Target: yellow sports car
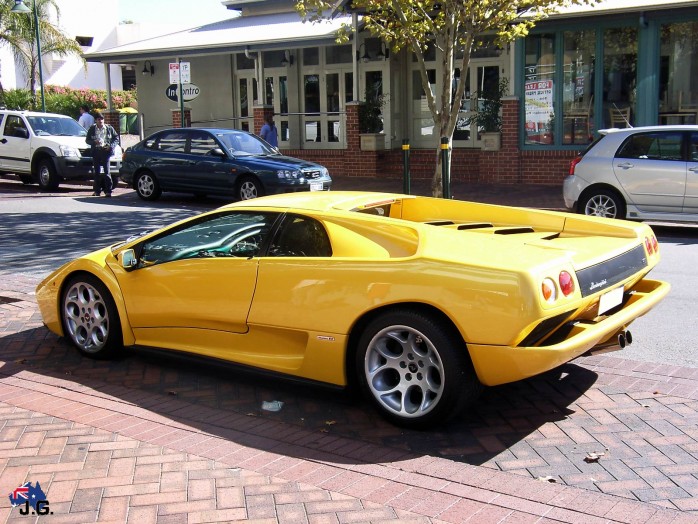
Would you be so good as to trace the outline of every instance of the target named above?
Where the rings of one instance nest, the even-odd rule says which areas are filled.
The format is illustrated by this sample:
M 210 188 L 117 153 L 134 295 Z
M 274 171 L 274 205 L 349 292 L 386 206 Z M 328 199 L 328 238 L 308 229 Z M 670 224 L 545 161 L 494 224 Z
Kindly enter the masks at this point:
M 322 192 L 272 196 L 231 204 L 81 257 L 56 270 L 36 288 L 42 318 L 50 330 L 69 339 L 84 355 L 106 359 L 126 346 L 160 348 L 204 356 L 340 386 L 356 383 L 385 417 L 403 426 L 422 427 L 443 421 L 475 399 L 482 386 L 515 381 L 553 368 L 591 350 L 620 348 L 632 341 L 627 325 L 657 304 L 669 292 L 669 284 L 644 278 L 660 259 L 656 237 L 647 225 L 611 219 L 405 195 L 358 192 Z

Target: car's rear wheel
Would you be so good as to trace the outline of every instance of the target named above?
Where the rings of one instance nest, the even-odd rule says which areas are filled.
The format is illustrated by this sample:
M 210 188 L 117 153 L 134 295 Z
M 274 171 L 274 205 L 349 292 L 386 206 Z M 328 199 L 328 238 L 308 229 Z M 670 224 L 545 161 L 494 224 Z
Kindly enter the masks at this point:
M 59 186 L 59 182 L 53 162 L 49 159 L 41 159 L 37 165 L 37 177 L 39 186 L 43 190 L 54 190 Z
M 238 187 L 237 195 L 239 200 L 247 200 L 259 197 L 264 195 L 264 190 L 259 180 L 251 176 L 246 176 L 240 180 Z
M 137 193 L 139 197 L 147 201 L 152 201 L 158 199 L 162 192 L 160 185 L 154 174 L 149 171 L 143 171 L 137 175 L 135 187 Z
M 65 285 L 61 300 L 61 311 L 64 331 L 65 335 L 79 351 L 92 358 L 103 359 L 111 357 L 123 344 L 120 321 L 114 301 L 105 285 L 94 276 L 86 274 L 81 274 L 70 278 Z
M 422 428 L 441 423 L 461 411 L 464 406 L 476 399 L 482 388 L 476 376 L 465 345 L 453 326 L 437 317 L 414 310 L 385 312 L 369 323 L 360 338 L 356 355 L 356 369 L 360 387 L 382 415 L 394 423 L 405 427 Z
M 600 188 L 590 190 L 584 194 L 580 200 L 578 208 L 580 213 L 590 216 L 597 216 L 609 218 L 625 218 L 626 212 L 625 205 L 622 199 L 616 193 L 607 189 Z

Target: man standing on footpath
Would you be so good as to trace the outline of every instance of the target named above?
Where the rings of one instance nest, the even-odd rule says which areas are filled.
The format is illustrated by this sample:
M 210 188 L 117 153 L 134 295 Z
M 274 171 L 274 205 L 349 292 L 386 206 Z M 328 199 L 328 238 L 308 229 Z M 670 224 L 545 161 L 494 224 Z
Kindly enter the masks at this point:
M 80 111 L 80 116 L 78 120 L 79 124 L 83 126 L 85 129 L 89 129 L 95 122 L 94 117 L 89 113 L 89 109 L 87 105 L 81 105 L 79 109 Z
M 266 118 L 266 123 L 262 127 L 260 131 L 260 137 L 274 147 L 278 147 L 278 133 L 273 119 L 273 115 L 269 114 Z
M 103 115 L 99 112 L 95 114 L 95 123 L 89 128 L 86 138 L 86 143 L 91 146 L 94 172 L 93 196 L 100 196 L 100 191 L 104 189 L 105 197 L 111 197 L 112 187 L 112 179 L 110 173 L 110 164 L 109 159 L 114 153 L 114 149 L 118 142 L 118 136 L 114 128 L 110 125 L 105 125 Z

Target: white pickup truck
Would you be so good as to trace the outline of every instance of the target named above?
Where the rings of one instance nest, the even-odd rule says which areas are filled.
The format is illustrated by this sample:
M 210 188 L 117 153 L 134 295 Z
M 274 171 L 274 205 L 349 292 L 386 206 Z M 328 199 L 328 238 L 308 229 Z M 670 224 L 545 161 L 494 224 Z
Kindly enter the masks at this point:
M 90 146 L 85 143 L 86 130 L 72 118 L 58 114 L 0 109 L 0 174 L 17 174 L 24 184 L 38 183 L 43 190 L 52 190 L 58 187 L 59 183 L 66 180 L 88 180 L 93 178 L 93 170 Z M 110 160 L 110 172 L 117 177 L 121 166 L 122 152 L 121 147 L 117 146 Z

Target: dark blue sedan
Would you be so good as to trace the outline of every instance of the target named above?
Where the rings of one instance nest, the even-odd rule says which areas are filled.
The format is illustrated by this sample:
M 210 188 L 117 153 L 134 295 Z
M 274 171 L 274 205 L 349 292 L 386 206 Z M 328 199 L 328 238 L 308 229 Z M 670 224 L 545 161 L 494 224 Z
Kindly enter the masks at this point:
M 330 189 L 332 181 L 326 168 L 318 164 L 280 154 L 278 150 L 257 136 L 244 131 L 229 129 L 178 128 L 159 131 L 124 151 L 120 174 L 121 179 L 134 188 L 142 199 L 155 200 L 165 191 L 185 192 L 200 195 L 221 195 L 243 200 L 271 194 L 304 191 L 326 191 Z

